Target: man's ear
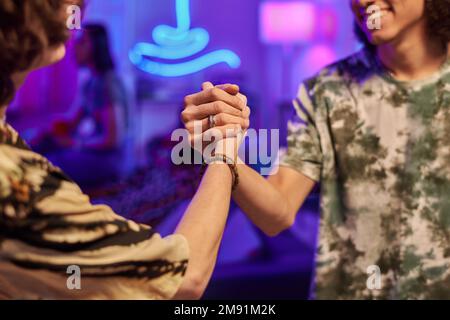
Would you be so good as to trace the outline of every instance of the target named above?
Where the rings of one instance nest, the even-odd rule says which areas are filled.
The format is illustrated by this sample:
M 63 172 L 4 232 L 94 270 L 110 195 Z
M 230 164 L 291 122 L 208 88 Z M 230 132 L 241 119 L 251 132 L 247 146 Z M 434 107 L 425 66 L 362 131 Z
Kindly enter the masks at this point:
M 66 46 L 62 43 L 61 45 L 53 47 L 47 48 L 42 55 L 38 62 L 36 67 L 33 69 L 37 69 L 49 66 L 56 63 L 60 61 L 65 57 L 66 53 Z

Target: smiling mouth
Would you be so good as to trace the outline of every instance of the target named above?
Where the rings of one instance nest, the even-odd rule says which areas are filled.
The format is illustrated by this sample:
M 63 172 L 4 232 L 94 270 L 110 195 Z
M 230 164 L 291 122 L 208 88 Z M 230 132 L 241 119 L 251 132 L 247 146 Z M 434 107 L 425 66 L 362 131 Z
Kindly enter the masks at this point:
M 365 22 L 379 18 L 381 19 L 383 17 L 387 14 L 392 12 L 392 9 L 389 7 L 382 7 L 374 8 L 373 10 L 368 7 L 360 9 L 360 14 L 361 20 Z

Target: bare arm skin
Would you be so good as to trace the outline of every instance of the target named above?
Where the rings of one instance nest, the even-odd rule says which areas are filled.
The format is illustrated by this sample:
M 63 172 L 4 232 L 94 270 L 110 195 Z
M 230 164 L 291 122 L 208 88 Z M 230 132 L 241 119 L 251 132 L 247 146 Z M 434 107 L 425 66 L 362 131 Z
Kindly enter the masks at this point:
M 227 165 L 221 164 L 213 164 L 208 167 L 200 187 L 176 230 L 176 234 L 181 234 L 187 239 L 190 249 L 190 257 L 185 279 L 183 283 L 174 299 L 199 299 L 203 295 L 213 271 L 215 265 L 219 247 L 222 237 L 228 215 L 231 196 L 232 176 L 230 170 Z
M 270 176 L 267 180 L 251 168 L 243 164 L 238 166 L 238 170 L 240 179 L 238 187 L 233 194 L 233 198 L 239 206 L 253 222 L 257 226 L 266 234 L 270 236 L 275 236 L 292 226 L 295 220 L 297 213 L 307 197 L 313 189 L 315 182 L 302 174 L 293 169 L 286 167 L 280 167 L 277 174 Z
M 175 233 L 183 235 L 187 239 L 190 249 L 190 257 L 184 282 L 175 297 L 175 299 L 199 299 L 203 294 L 208 284 L 215 266 L 219 247 L 221 242 L 229 211 L 231 196 L 231 192 L 233 180 L 230 168 L 226 164 L 221 163 L 217 164 L 211 164 L 208 168 L 203 178 L 199 189 L 193 199 Z M 233 159 L 237 149 L 242 141 L 239 137 L 229 137 L 220 141 L 216 145 L 215 150 L 216 154 L 223 154 Z M 204 84 L 204 90 L 213 86 L 209 84 Z M 219 127 L 210 130 L 224 130 Z

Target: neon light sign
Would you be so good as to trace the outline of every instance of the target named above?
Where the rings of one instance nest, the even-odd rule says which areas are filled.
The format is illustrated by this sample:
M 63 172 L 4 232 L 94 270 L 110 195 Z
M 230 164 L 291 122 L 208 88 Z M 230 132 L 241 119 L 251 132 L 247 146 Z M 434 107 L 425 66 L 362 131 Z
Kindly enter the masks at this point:
M 190 29 L 191 25 L 191 20 L 189 4 L 189 0 L 176 0 L 176 8 L 177 26 L 176 28 L 166 25 L 160 25 L 154 28 L 152 35 L 155 44 L 146 43 L 142 42 L 135 45 L 129 54 L 130 61 L 138 68 L 143 71 L 151 74 L 166 77 L 177 77 L 192 74 L 220 63 L 225 63 L 232 68 L 238 68 L 241 63 L 240 59 L 237 54 L 230 50 L 217 50 L 203 55 L 187 62 L 171 63 L 165 63 L 152 60 L 155 59 L 175 60 L 188 58 L 206 49 L 210 39 L 209 34 L 205 29 L 201 28 Z

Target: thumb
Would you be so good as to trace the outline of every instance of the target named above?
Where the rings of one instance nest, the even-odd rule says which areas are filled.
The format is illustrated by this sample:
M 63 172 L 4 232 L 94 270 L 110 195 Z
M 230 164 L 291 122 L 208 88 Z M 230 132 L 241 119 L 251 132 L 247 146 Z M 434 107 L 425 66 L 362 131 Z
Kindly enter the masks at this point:
M 214 85 L 210 82 L 204 82 L 202 85 L 202 90 L 206 90 L 214 88 Z

